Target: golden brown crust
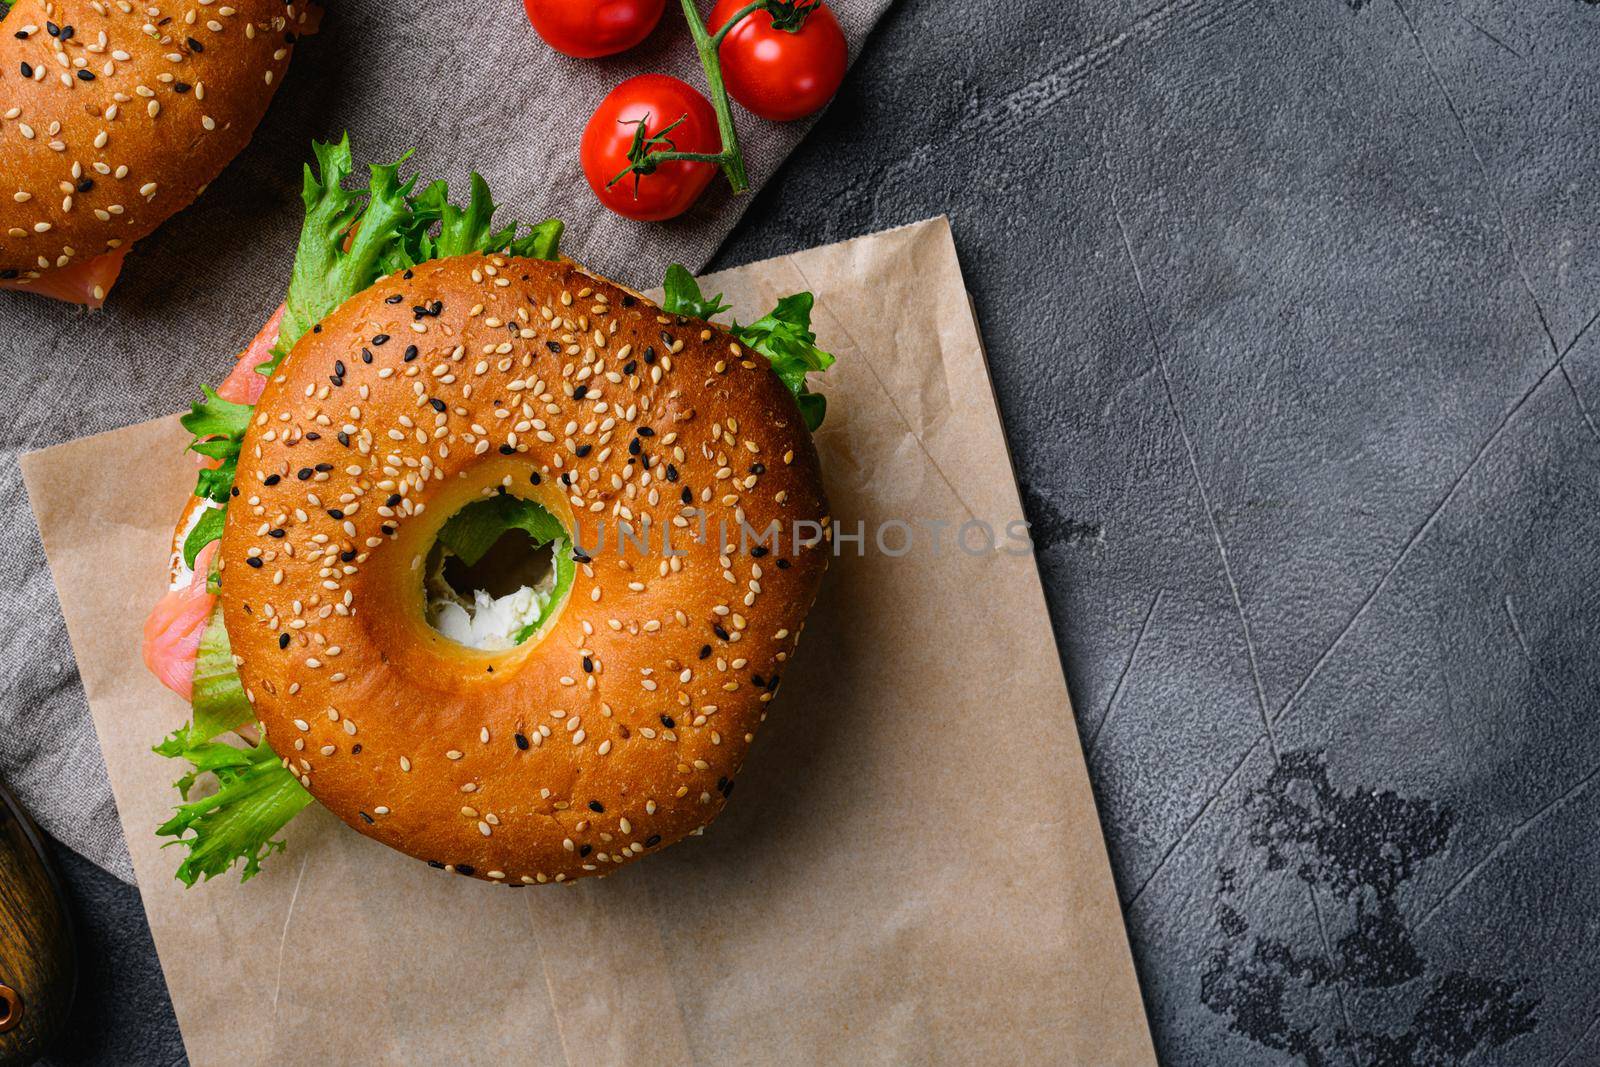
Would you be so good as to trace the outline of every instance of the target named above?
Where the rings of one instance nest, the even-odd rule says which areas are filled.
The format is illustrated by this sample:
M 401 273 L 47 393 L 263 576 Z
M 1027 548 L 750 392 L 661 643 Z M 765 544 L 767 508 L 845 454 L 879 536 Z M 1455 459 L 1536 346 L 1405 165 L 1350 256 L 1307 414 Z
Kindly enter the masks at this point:
M 303 338 L 265 390 L 244 445 L 222 545 L 222 605 L 241 676 L 273 746 L 319 800 L 359 831 L 424 860 L 509 884 L 567 880 L 610 870 L 705 826 L 722 807 L 820 585 L 827 545 L 792 551 L 791 523 L 828 523 L 816 454 L 792 398 L 760 357 L 742 352 L 726 332 L 696 320 L 672 319 L 633 294 L 567 263 L 472 256 L 428 263 L 354 297 Z M 565 607 L 545 634 L 509 652 L 479 652 L 450 642 L 423 621 L 422 562 L 441 525 L 461 506 L 498 487 L 539 501 L 578 532 L 594 558 L 582 564 Z M 722 552 L 718 519 L 738 546 L 737 514 L 757 532 L 779 522 L 785 541 L 779 549 Z M 615 523 L 653 528 L 652 553 L 615 550 Z M 706 513 L 710 536 L 697 545 L 685 498 Z M 671 529 L 674 558 L 661 553 L 660 531 Z M 596 548 L 602 518 L 609 541 Z
M 194 200 L 249 140 L 286 70 L 297 34 L 311 30 L 314 16 L 304 0 L 188 0 L 175 6 L 162 0 L 18 0 L 0 25 L 0 259 L 0 277 L 24 281 L 133 243 Z

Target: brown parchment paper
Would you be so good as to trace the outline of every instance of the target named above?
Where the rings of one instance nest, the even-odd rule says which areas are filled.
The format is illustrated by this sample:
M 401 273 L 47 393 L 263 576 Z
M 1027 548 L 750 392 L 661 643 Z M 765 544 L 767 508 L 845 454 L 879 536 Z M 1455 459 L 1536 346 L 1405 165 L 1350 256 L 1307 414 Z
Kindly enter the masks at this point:
M 704 834 L 607 879 L 513 891 L 435 871 L 355 834 L 314 805 L 289 825 L 288 850 L 245 886 L 225 877 L 187 891 L 171 877 L 179 858 L 152 834 L 173 803 L 174 766 L 149 750 L 187 711 L 143 670 L 138 651 L 142 619 L 164 586 L 168 538 L 193 477 L 175 418 L 158 420 L 29 455 L 22 462 L 180 1027 L 195 1064 L 402 1062 L 580 1064 L 982 1063 L 1151 1064 L 1154 1056 L 1035 562 L 1026 555 L 969 556 L 953 548 L 953 530 L 974 517 L 1001 531 L 1023 515 L 949 228 L 940 219 L 736 269 L 706 280 L 747 320 L 795 288 L 816 292 L 815 330 L 840 361 L 826 378 L 830 414 L 818 437 L 835 518 L 847 533 L 867 523 L 865 555 L 849 544 L 834 562 L 778 701 L 724 815 Z M 922 543 L 903 557 L 879 553 L 870 531 L 887 518 L 911 523 Z M 945 552 L 936 557 L 921 530 L 947 521 Z

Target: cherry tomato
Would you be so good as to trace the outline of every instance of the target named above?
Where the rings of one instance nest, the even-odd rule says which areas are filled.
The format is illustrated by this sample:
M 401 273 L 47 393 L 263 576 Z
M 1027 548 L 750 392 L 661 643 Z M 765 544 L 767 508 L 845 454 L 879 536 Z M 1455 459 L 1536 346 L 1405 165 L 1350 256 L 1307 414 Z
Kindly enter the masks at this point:
M 847 68 L 847 44 L 842 30 L 832 11 L 821 1 L 811 4 L 801 29 L 791 32 L 774 26 L 772 13 L 756 11 L 738 22 L 723 41 L 719 53 L 725 85 L 732 97 L 752 113 L 775 122 L 801 118 L 820 110 L 835 95 Z M 713 34 L 749 0 L 718 0 L 707 23 Z
M 720 135 L 712 105 L 699 91 L 677 78 L 650 73 L 625 80 L 603 99 L 584 129 L 579 158 L 587 181 L 603 205 L 624 217 L 648 221 L 666 220 L 682 213 L 694 203 L 718 170 L 715 163 L 674 160 L 659 164 L 656 170 L 646 175 L 627 175 L 610 185 L 611 180 L 630 166 L 628 155 L 639 123 L 644 122 L 647 139 L 661 135 L 665 140 L 649 148 L 650 152 L 669 150 L 714 154 L 721 150 Z
M 526 13 L 538 35 L 554 49 L 574 58 L 594 58 L 612 55 L 629 49 L 640 43 L 658 23 L 664 10 L 665 0 L 524 0 Z

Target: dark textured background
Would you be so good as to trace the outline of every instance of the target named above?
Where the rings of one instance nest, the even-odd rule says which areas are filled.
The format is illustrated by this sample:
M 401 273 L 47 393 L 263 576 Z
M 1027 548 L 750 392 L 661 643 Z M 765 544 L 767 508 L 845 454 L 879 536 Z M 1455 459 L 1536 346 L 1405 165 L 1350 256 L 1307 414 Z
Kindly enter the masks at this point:
M 1168 1064 L 1586 1064 L 1600 1062 L 1600 883 L 1597 574 L 1600 364 L 1600 245 L 1592 240 L 1600 197 L 1600 9 L 1577 0 L 1105 0 L 1091 5 L 1029 0 L 1000 5 L 902 0 L 876 32 L 838 100 L 720 254 L 719 267 L 945 212 L 951 216 L 1025 493 L 1158 1048 Z M 163 1062 L 183 1056 L 133 891 L 68 853 L 90 967 L 72 1047 L 61 1061 Z

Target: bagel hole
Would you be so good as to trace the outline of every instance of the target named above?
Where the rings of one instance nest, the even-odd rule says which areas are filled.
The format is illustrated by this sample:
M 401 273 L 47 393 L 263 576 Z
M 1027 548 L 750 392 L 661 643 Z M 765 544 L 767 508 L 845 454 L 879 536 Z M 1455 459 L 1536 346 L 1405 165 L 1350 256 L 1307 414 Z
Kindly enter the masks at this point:
M 544 537 L 537 537 L 519 525 L 505 527 L 486 548 L 479 540 L 464 552 L 481 554 L 469 562 L 449 547 L 462 542 L 445 537 L 435 542 L 427 557 L 423 580 L 428 624 L 446 638 L 471 648 L 494 651 L 512 649 L 544 628 L 559 608 L 574 567 L 566 537 L 551 538 L 553 531 L 546 528 Z M 501 524 L 511 519 L 525 520 L 531 510 L 549 523 L 550 514 L 534 502 L 501 496 L 469 505 L 457 515 L 485 536 L 484 524 Z

